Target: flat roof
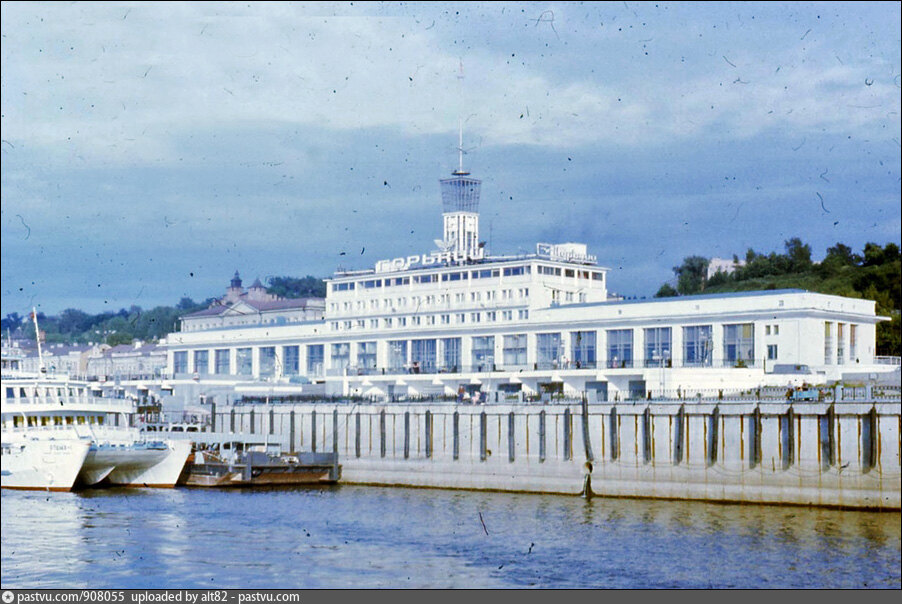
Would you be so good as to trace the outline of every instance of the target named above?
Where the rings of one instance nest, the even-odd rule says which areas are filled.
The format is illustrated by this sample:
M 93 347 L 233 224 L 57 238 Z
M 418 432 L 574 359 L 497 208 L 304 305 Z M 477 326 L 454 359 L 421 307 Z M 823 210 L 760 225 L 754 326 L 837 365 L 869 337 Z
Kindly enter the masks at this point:
M 749 297 L 774 296 L 804 293 L 813 293 L 821 295 L 831 295 L 799 289 L 783 289 L 779 290 L 752 290 L 737 292 L 730 292 L 710 294 L 702 294 L 626 300 L 622 299 L 561 305 L 561 307 L 572 308 L 613 305 L 658 303 L 672 301 L 710 300 Z

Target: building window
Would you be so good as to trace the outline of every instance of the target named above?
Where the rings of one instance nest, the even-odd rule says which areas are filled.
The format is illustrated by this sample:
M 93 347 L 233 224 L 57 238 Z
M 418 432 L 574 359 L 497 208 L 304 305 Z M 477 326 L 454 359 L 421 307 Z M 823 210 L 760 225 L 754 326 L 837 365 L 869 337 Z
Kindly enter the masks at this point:
M 461 338 L 447 338 L 441 340 L 443 349 L 442 354 L 442 368 L 447 371 L 458 372 L 461 364 Z
M 210 374 L 209 359 L 209 352 L 206 350 L 194 351 L 194 372 L 200 374 Z
M 833 324 L 830 322 L 825 322 L 824 327 L 824 363 L 828 365 L 833 363 L 833 358 L 832 356 L 834 343 L 833 342 Z
M 845 329 L 845 323 L 837 323 L 837 364 L 842 365 L 845 361 L 845 347 L 844 343 Z
M 376 342 L 358 342 L 357 363 L 358 367 L 364 369 L 375 369 L 377 362 L 377 346 Z
M 411 370 L 413 373 L 426 372 L 434 372 L 436 365 L 436 339 L 424 339 L 422 340 L 413 340 L 410 342 L 411 350 Z
M 521 368 L 526 366 L 527 362 L 527 338 L 526 334 L 517 334 L 513 335 L 507 335 L 503 336 L 503 361 L 505 369 Z
M 480 321 L 480 313 L 476 312 L 472 312 L 474 313 L 471 313 L 471 322 L 475 323 L 479 323 Z
M 333 343 L 331 346 L 331 365 L 332 369 L 340 371 L 343 375 L 345 369 L 347 369 L 350 365 L 350 343 Z
M 486 320 L 490 322 L 496 321 L 496 311 L 487 311 L 486 314 Z
M 711 366 L 713 349 L 712 342 L 712 327 L 709 325 L 693 326 L 683 328 L 684 352 L 683 350 L 684 365 L 689 366 Z
M 850 359 L 854 359 L 857 363 L 857 325 L 849 325 L 849 351 Z
M 561 353 L 561 333 L 544 333 L 542 334 L 537 334 L 537 368 L 541 369 L 556 368 L 560 367 Z
M 214 351 L 215 373 L 219 375 L 228 375 L 230 372 L 230 349 L 218 349 Z
M 252 348 L 238 348 L 236 351 L 236 367 L 238 375 L 252 375 L 253 371 Z
M 472 338 L 472 359 L 473 371 L 481 372 L 494 370 L 494 336 L 480 336 Z
M 450 324 L 450 315 L 448 314 L 442 314 L 441 317 L 441 323 L 442 325 L 446 325 Z
M 460 313 L 456 314 L 456 322 L 459 324 L 464 324 L 466 321 L 466 317 L 464 313 Z
M 596 331 L 578 331 L 576 332 L 571 332 L 571 354 L 572 366 L 576 368 L 594 368 L 596 365 Z
M 671 358 L 671 328 L 647 328 L 644 330 L 645 340 L 645 365 L 658 367 L 663 366 L 669 366 Z
M 407 356 L 408 344 L 406 340 L 400 340 L 396 341 L 388 341 L 389 351 L 389 368 L 396 372 L 403 370 L 407 364 Z
M 503 276 L 517 276 L 525 274 L 528 272 L 526 267 L 521 266 L 519 267 L 515 267 L 503 268 Z
M 295 345 L 283 347 L 283 375 L 294 376 L 299 374 L 299 346 Z
M 273 377 L 275 374 L 275 347 L 261 347 L 259 350 L 259 373 L 261 377 Z
M 528 318 L 528 311 L 527 309 L 523 309 L 518 311 L 518 319 L 523 320 L 527 320 Z
M 770 344 L 767 347 L 767 356 L 768 360 L 777 360 L 778 356 L 778 346 Z
M 173 355 L 173 374 L 183 374 L 188 372 L 188 355 L 187 351 L 176 351 Z
M 324 368 L 324 345 L 320 344 L 315 345 L 307 345 L 307 375 L 313 377 L 322 377 Z
M 752 366 L 754 362 L 754 323 L 745 323 L 743 324 L 732 324 L 724 325 L 723 346 L 724 362 L 738 366 Z
M 633 361 L 633 329 L 626 329 L 624 330 L 610 330 L 607 332 L 608 342 L 608 367 L 614 368 L 625 367 L 632 367 Z

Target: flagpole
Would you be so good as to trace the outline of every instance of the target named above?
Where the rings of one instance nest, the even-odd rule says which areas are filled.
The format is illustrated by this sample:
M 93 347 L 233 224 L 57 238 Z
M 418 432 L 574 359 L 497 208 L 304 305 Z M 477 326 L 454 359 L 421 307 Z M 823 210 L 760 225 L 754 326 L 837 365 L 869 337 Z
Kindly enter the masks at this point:
M 42 374 L 46 373 L 46 368 L 43 361 L 42 351 L 41 344 L 41 337 L 36 314 L 36 309 L 34 306 L 32 312 L 32 317 L 35 327 L 37 348 L 38 352 L 39 364 L 39 370 Z

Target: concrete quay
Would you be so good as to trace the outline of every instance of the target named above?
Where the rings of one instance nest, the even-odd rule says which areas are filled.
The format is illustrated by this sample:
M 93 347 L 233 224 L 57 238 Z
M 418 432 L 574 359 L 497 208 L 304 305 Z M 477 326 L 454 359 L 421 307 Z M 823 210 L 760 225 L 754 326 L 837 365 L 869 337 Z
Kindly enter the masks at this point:
M 613 402 L 563 402 L 540 404 L 376 403 L 211 404 L 215 431 L 257 434 L 288 450 L 337 451 L 344 483 L 568 494 L 588 496 L 634 497 L 820 506 L 899 511 L 902 488 L 900 424 L 900 402 L 720 401 L 641 401 Z

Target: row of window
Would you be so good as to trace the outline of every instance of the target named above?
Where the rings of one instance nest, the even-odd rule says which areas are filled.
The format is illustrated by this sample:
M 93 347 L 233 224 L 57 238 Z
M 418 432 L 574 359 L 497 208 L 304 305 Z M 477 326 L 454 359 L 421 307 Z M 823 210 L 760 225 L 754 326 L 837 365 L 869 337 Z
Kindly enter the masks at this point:
M 479 372 L 498 365 L 508 368 L 522 368 L 527 366 L 527 334 L 512 334 L 500 336 L 473 336 L 470 341 L 470 359 L 462 359 L 461 337 L 393 340 L 388 341 L 387 369 L 394 371 L 413 368 L 425 371 L 441 369 L 461 370 L 466 366 Z M 572 331 L 569 348 L 565 347 L 562 332 L 536 334 L 535 368 L 586 368 L 598 366 L 597 331 Z M 750 323 L 724 325 L 721 345 L 723 359 L 725 363 L 753 365 L 755 359 L 754 325 Z M 713 329 L 711 325 L 683 327 L 682 364 L 690 366 L 711 366 L 713 358 Z M 352 346 L 356 346 L 355 368 L 375 369 L 377 365 L 376 341 L 330 344 L 330 369 L 341 370 L 352 366 Z M 642 356 L 645 366 L 669 366 L 672 359 L 672 327 L 656 327 L 642 329 Z M 276 346 L 259 347 L 259 376 L 297 375 L 302 371 L 299 345 L 283 346 L 281 367 L 277 367 Z M 606 367 L 632 367 L 636 359 L 633 329 L 607 330 Z M 326 344 L 306 345 L 306 374 L 323 375 Z M 235 372 L 240 375 L 251 375 L 253 371 L 253 349 L 249 347 L 235 348 Z M 216 349 L 214 355 L 212 373 L 227 374 L 231 371 L 231 349 Z M 209 350 L 194 351 L 194 372 L 211 373 Z M 187 351 L 174 352 L 174 373 L 188 372 Z M 768 358 L 776 361 L 777 347 L 768 347 Z M 496 360 L 496 342 L 501 344 L 501 358 Z
M 357 289 L 368 289 L 409 285 L 413 283 L 422 283 L 449 282 L 513 276 L 519 276 L 531 274 L 531 265 L 518 266 L 502 268 L 422 274 L 411 277 L 402 277 L 344 282 L 336 282 L 331 285 L 331 292 L 351 291 Z M 555 276 L 560 276 L 599 281 L 604 281 L 604 273 L 595 271 L 572 269 L 551 266 L 541 265 L 536 268 L 539 274 Z
M 502 321 L 525 320 L 529 319 L 529 313 L 528 309 L 470 312 L 422 315 L 348 320 L 330 322 L 331 331 L 348 331 L 356 329 L 377 329 L 381 327 L 388 329 L 394 328 L 443 325 L 445 326 L 454 325 L 475 324 Z
M 563 269 L 559 267 L 556 267 L 540 265 L 538 268 L 538 273 L 540 274 L 552 276 L 577 277 L 583 279 L 589 279 L 603 282 L 604 274 L 600 272 L 572 269 Z
M 420 284 L 443 282 L 450 282 L 498 277 L 503 274 L 503 276 L 519 276 L 531 273 L 530 266 L 520 266 L 518 267 L 509 267 L 502 269 L 491 269 L 421 274 L 410 277 L 402 277 L 379 279 L 370 279 L 353 282 L 344 282 L 332 283 L 331 292 L 350 291 L 357 289 L 369 289 L 410 285 L 411 283 Z
M 485 291 L 459 292 L 454 294 L 448 293 L 420 295 L 415 295 L 408 297 L 389 298 L 338 302 L 329 302 L 329 311 L 334 313 L 340 311 L 349 312 L 353 310 L 360 311 L 402 308 L 412 307 L 420 309 L 437 305 L 448 305 L 453 301 L 458 304 L 467 302 L 476 303 L 486 302 L 524 300 L 529 297 L 529 288 L 512 288 L 498 291 L 491 290 Z
M 30 428 L 43 427 L 56 427 L 78 425 L 104 425 L 105 421 L 105 417 L 101 415 L 77 416 L 22 416 L 16 415 L 12 417 L 12 428 L 20 428 L 26 426 Z M 4 421 L 4 428 L 8 425 Z
M 11 400 L 17 397 L 23 399 L 37 397 L 37 398 L 54 397 L 60 399 L 66 396 L 71 397 L 82 397 L 92 393 L 89 389 L 81 387 L 53 387 L 38 386 L 34 387 L 5 387 L 5 398 Z

